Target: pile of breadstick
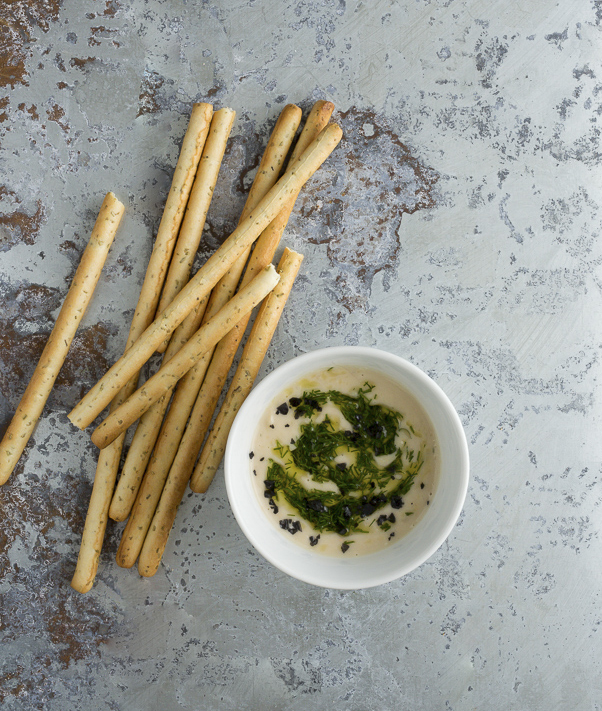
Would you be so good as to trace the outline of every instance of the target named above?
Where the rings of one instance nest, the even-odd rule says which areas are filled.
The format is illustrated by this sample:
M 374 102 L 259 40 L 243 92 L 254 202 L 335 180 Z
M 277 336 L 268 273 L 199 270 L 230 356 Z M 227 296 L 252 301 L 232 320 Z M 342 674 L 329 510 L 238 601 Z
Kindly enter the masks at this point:
M 253 385 L 304 257 L 286 247 L 276 268 L 271 264 L 300 189 L 336 147 L 342 136 L 340 126 L 328 122 L 335 106 L 322 100 L 314 105 L 297 137 L 303 114 L 298 106 L 286 105 L 273 129 L 236 229 L 193 276 L 193 264 L 236 113 L 227 107 L 216 111 L 207 103 L 194 104 L 123 355 L 69 413 L 70 421 L 81 429 L 88 427 L 108 406 L 108 413 L 91 436 L 100 451 L 77 564 L 71 586 L 81 592 L 89 591 L 95 578 L 108 519 L 126 522 L 117 554 L 118 565 L 131 568 L 137 561 L 140 574 L 150 577 L 157 571 L 180 503 L 189 483 L 194 492 L 206 492 L 222 459 L 232 421 Z M 124 208 L 109 192 L 63 308 L 31 382 L 1 444 L 0 485 L 9 477 L 38 419 L 95 286 Z M 252 312 L 260 306 L 213 427 L 209 429 Z M 141 369 L 155 352 L 163 353 L 162 365 L 144 383 L 139 382 Z M 137 422 L 121 471 L 120 464 L 127 429 Z

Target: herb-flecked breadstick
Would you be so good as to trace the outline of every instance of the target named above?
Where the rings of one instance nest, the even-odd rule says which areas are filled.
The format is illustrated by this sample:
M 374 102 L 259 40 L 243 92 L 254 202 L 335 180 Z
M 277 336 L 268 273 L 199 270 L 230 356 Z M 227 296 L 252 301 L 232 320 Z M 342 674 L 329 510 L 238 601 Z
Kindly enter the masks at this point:
M 189 278 L 195 254 L 199 246 L 207 214 L 235 116 L 235 112 L 228 107 L 215 112 L 210 120 L 210 124 L 190 194 L 157 309 L 160 313 L 172 300 Z M 170 402 L 168 398 L 166 403 L 156 403 L 140 422 L 132 439 L 110 506 L 109 515 L 113 520 L 123 521 L 129 513 L 160 427 L 164 412 Z M 192 309 L 188 337 L 198 329 L 207 301 L 203 300 L 203 307 Z M 164 359 L 168 360 L 182 345 L 175 339 Z M 165 342 L 157 349 L 164 350 Z M 131 395 L 135 387 L 127 395 Z
M 198 271 L 164 312 L 159 315 L 138 340 L 112 367 L 69 414 L 69 419 L 80 428 L 86 428 L 109 403 L 114 395 L 144 364 L 163 341 L 184 319 L 192 309 L 211 289 L 246 248 L 250 245 L 327 158 L 342 138 L 342 131 L 337 124 L 329 124 L 303 154 L 294 169 L 287 170 L 252 212 Z
M 156 445 L 144 477 L 162 487 L 173 459 L 211 357 L 212 348 L 187 372 L 178 384 L 161 430 L 153 428 L 159 438 L 147 438 L 146 447 Z M 240 220 L 244 220 L 275 183 L 280 174 L 300 123 L 302 113 L 300 108 L 294 105 L 287 105 L 281 113 L 271 134 L 243 209 Z M 250 250 L 246 249 L 213 289 L 205 316 L 205 321 L 214 316 L 233 294 L 238 283 Z M 141 525 L 135 524 L 136 537 L 127 548 L 127 557 L 122 549 L 120 565 L 127 567 L 135 562 L 144 538 Z M 131 515 L 135 519 L 150 520 L 161 489 L 144 498 Z M 153 424 L 166 412 L 168 400 L 163 398 L 162 403 L 157 402 L 141 419 L 132 444 L 136 445 L 138 430 L 144 425 L 143 432 L 147 434 L 147 415 L 153 413 Z M 174 333 L 172 340 L 182 338 L 182 330 L 189 330 L 190 314 Z
M 184 377 L 178 385 L 163 429 L 162 422 L 170 400 L 166 395 L 158 401 L 141 417 L 132 440 L 111 505 L 109 515 L 116 520 L 125 520 L 131 509 L 147 465 L 160 432 L 166 433 L 166 437 L 162 437 L 160 451 L 153 455 L 153 466 L 169 468 L 173 457 L 164 450 L 178 445 L 180 437 L 179 428 L 183 429 L 204 375 L 208 359 L 206 354 Z M 241 220 L 245 218 L 274 184 L 280 173 L 301 118 L 301 109 L 294 105 L 287 105 L 281 113 L 268 142 L 241 215 Z M 166 362 L 200 326 L 198 308 L 193 310 L 174 333 L 164 359 Z M 222 300 L 215 299 L 212 292 L 211 304 L 205 316 L 206 321 L 227 301 L 240 277 L 241 268 L 235 268 L 244 257 L 240 258 L 214 289 L 214 293 L 228 276 L 235 281 L 229 292 L 222 289 Z M 213 125 L 201 162 L 172 263 L 176 260 L 181 238 L 192 210 L 193 198 L 206 153 L 216 152 L 207 148 L 213 134 Z M 202 230 L 207 209 L 197 219 Z M 226 135 L 222 127 L 221 135 Z M 163 464 L 167 456 L 169 461 Z
M 241 222 L 256 207 L 259 202 L 274 185 L 280 175 L 301 120 L 302 112 L 298 106 L 289 103 L 282 111 L 274 127 L 247 198 L 241 217 Z M 251 248 L 250 244 L 212 290 L 208 308 L 209 317 L 213 314 L 227 302 L 235 291 L 245 267 Z M 314 139 L 319 132 L 315 132 Z M 264 266 L 272 260 L 269 259 Z
M 121 539 L 116 559 L 119 566 L 129 568 L 136 562 L 162 490 L 181 435 L 180 429 L 186 425 L 178 425 L 182 412 L 189 412 L 199 387 L 195 381 L 198 377 L 202 381 L 204 370 L 196 368 L 204 359 L 202 358 L 179 382 L 168 412 L 160 427 L 155 446 L 143 476 Z M 192 401 L 188 407 L 186 399 L 192 388 Z
M 124 206 L 110 191 L 104 199 L 88 243 L 85 249 L 60 312 L 34 372 L 0 444 L 0 484 L 4 484 L 11 474 L 26 446 L 41 415 L 59 372 L 64 362 L 73 339 L 96 287 L 110 247 L 124 211 Z
M 182 347 L 178 353 L 165 364 L 139 389 L 97 427 L 92 436 L 92 441 L 100 448 L 105 447 L 137 420 L 149 407 L 161 397 L 171 391 L 178 381 L 208 349 L 221 339 L 240 319 L 244 315 L 250 311 L 272 290 L 279 280 L 278 272 L 270 264 L 244 289 L 239 292 Z
M 198 103 L 193 106 L 187 131 L 184 137 L 179 157 L 174 172 L 172 181 L 147 268 L 140 295 L 132 321 L 129 340 L 135 341 L 153 320 L 157 307 L 193 183 L 209 130 L 213 108 L 210 104 Z
M 130 327 L 125 350 L 127 351 L 144 331 L 153 319 L 175 242 L 208 132 L 214 107 L 206 103 L 198 103 L 193 105 L 189 122 L 183 141 L 153 248 L 138 301 Z M 125 437 L 118 437 L 110 446 L 113 452 L 106 452 L 97 464 L 98 475 L 103 477 L 105 481 L 116 480 Z M 131 377 L 115 395 L 111 402 L 111 410 L 115 410 L 135 391 L 138 381 L 138 372 L 134 371 Z M 107 473 L 110 465 L 115 469 L 111 474 Z
M 128 335 L 126 350 L 137 340 L 153 319 L 171 256 L 209 129 L 213 109 L 210 104 L 199 103 L 194 105 L 176 166 L 139 298 Z M 99 453 L 92 494 L 85 523 L 77 566 L 71 585 L 80 592 L 87 592 L 92 586 L 98 567 L 98 561 L 106 527 L 107 516 L 118 472 L 125 432 L 111 443 L 109 447 Z M 136 389 L 138 374 L 134 373 L 132 377 L 116 395 L 111 403 L 111 410 L 118 408 Z
M 124 521 L 130 513 L 162 425 L 163 419 L 171 398 L 167 394 L 153 404 L 141 417 L 136 428 L 121 470 L 120 476 L 114 491 L 109 510 L 109 517 L 116 521 Z M 202 301 L 191 313 L 195 318 L 191 319 L 187 318 L 185 322 L 190 331 L 180 331 L 180 338 L 176 340 L 175 335 L 170 341 L 163 359 L 165 363 L 177 353 L 187 341 L 200 327 L 208 301 L 208 295 Z M 101 452 L 111 448 L 114 443 L 104 448 Z
M 278 268 L 281 278 L 278 287 L 269 294 L 256 317 L 251 333 L 243 351 L 240 361 L 217 418 L 204 446 L 190 481 L 190 488 L 199 494 L 205 492 L 210 484 L 223 458 L 230 429 L 236 415 L 252 388 L 272 338 L 302 261 L 303 257 L 295 252 L 285 249 Z
M 266 265 L 272 261 L 276 250 L 294 207 L 297 198 L 300 191 L 293 195 L 288 203 L 264 231 L 258 240 L 255 248 L 252 253 L 243 278 L 243 284 Z M 291 155 L 287 168 L 292 168 L 300 159 L 303 153 L 328 123 L 335 107 L 332 102 L 322 100 L 315 103 L 308 115 L 303 129 Z
M 191 487 L 195 491 L 205 492 L 221 460 L 230 428 L 236 414 L 251 390 L 302 262 L 303 256 L 286 248 L 278 266 L 281 281 L 262 303 L 232 382 L 194 473 Z M 189 478 L 185 471 L 172 467 L 166 482 L 141 551 L 138 566 L 141 576 L 153 576 L 157 571 L 176 517 L 177 509 L 184 495 Z
M 98 565 L 108 519 L 108 510 L 113 492 L 121 454 L 121 447 L 108 447 L 99 452 L 91 496 L 88 506 L 76 568 L 71 583 L 71 587 L 81 593 L 86 593 L 91 589 L 98 569 Z M 125 432 L 121 437 L 125 437 Z
M 209 132 L 198 167 L 182 223 L 156 312 L 161 313 L 179 292 L 189 279 L 195 256 L 200 243 L 207 214 L 217 181 L 224 154 L 236 113 L 231 108 L 222 108 L 214 113 Z M 159 349 L 164 351 L 165 347 Z
M 230 331 L 216 347 L 205 377 L 193 407 L 189 421 L 182 436 L 174 462 L 174 467 L 188 472 L 188 476 L 192 475 L 193 468 L 218 402 L 240 342 L 249 320 L 245 318 Z M 255 274 L 271 262 L 294 206 L 298 192 L 262 233 L 256 243 L 246 268 L 241 285 L 243 286 L 251 280 Z M 312 108 L 289 161 L 289 167 L 294 166 L 303 152 L 327 124 L 334 109 L 332 102 L 319 101 Z

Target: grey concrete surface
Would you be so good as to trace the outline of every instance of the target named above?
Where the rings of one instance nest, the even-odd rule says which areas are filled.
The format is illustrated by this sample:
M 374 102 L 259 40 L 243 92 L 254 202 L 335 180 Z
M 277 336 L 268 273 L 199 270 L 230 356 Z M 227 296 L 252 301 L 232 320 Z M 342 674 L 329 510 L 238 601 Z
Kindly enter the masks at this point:
M 98 289 L 33 438 L 10 482 L 0 489 L 0 698 L 4 709 L 107 709 L 411 710 L 602 709 L 601 385 L 602 284 L 600 130 L 602 5 L 596 0 L 438 0 L 366 1 L 18 0 L 0 6 L 0 416 L 7 425 L 52 326 L 105 192 L 113 190 L 128 208 Z M 115 564 L 122 524 L 109 525 L 94 588 L 84 596 L 70 588 L 97 456 L 88 434 L 73 429 L 65 415 L 121 352 L 193 101 L 235 108 L 237 116 L 198 261 L 199 265 L 235 225 L 268 134 L 285 103 L 297 103 L 307 112 L 315 99 L 333 100 L 346 137 L 299 198 L 282 243 L 305 254 L 303 270 L 262 368 L 262 375 L 294 355 L 325 345 L 362 344 L 396 352 L 427 371 L 446 391 L 460 414 L 471 448 L 471 483 L 462 516 L 445 545 L 413 574 L 378 588 L 350 593 L 313 588 L 280 574 L 251 549 L 230 512 L 221 473 L 205 496 L 186 493 L 159 572 L 148 580 Z

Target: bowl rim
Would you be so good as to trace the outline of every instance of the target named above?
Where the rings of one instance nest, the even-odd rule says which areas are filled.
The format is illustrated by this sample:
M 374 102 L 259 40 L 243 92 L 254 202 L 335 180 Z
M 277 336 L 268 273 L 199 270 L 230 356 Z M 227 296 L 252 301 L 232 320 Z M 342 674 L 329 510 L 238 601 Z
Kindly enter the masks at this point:
M 396 354 L 370 346 L 328 346 L 293 357 L 274 368 L 256 384 L 236 415 L 229 434 L 224 457 L 224 473 L 228 499 L 235 518 L 244 535 L 258 553 L 278 569 L 296 579 L 316 586 L 334 589 L 359 589 L 377 586 L 402 577 L 424 563 L 446 540 L 457 523 L 465 501 L 469 480 L 469 452 L 465 433 L 455 408 L 440 386 L 416 365 Z M 425 406 L 439 438 L 443 427 L 457 461 L 454 474 L 455 484 L 449 494 L 440 520 L 435 528 L 431 522 L 427 545 L 421 545 L 411 554 L 418 533 L 425 529 L 424 522 L 434 519 L 438 496 L 433 496 L 433 506 L 411 531 L 394 544 L 381 551 L 347 559 L 319 555 L 285 539 L 267 519 L 253 493 L 257 506 L 248 506 L 249 487 L 252 483 L 249 468 L 248 448 L 242 444 L 252 441 L 253 426 L 277 392 L 304 375 L 325 366 L 324 360 L 337 364 L 348 364 L 353 361 L 388 374 L 412 392 L 419 388 L 437 408 L 435 414 Z M 390 551 L 409 549 L 408 560 L 395 564 Z M 264 537 L 269 538 L 270 546 L 264 545 Z M 440 471 L 439 489 L 444 481 Z M 298 563 L 306 566 L 300 572 Z M 397 377 L 390 374 L 393 370 L 397 372 Z

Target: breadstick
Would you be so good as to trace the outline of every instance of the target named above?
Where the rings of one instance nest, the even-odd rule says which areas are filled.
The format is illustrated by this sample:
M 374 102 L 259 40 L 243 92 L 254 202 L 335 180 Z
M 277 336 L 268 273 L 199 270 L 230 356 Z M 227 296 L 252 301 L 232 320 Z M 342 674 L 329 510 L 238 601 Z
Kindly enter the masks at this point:
M 158 314 L 165 309 L 189 279 L 195 255 L 200 244 L 202 233 L 228 140 L 236 114 L 231 108 L 223 108 L 214 113 L 197 172 L 165 281 L 157 309 Z M 167 342 L 159 350 L 164 353 Z
M 256 246 L 251 255 L 243 280 L 243 284 L 272 260 L 294 207 L 295 202 L 301 190 L 293 195 L 288 203 L 264 231 L 258 240 Z M 287 167 L 293 167 L 300 160 L 301 156 L 306 149 L 315 139 L 328 123 L 335 107 L 332 102 L 322 100 L 315 103 L 308 116 L 303 129 L 295 146 Z
M 125 520 L 130 511 L 143 475 L 160 432 L 166 433 L 161 442 L 167 441 L 153 457 L 153 466 L 165 467 L 167 475 L 173 456 L 164 451 L 179 443 L 179 430 L 183 428 L 203 378 L 208 359 L 205 355 L 184 377 L 178 385 L 165 425 L 161 428 L 163 418 L 169 404 L 167 395 L 158 401 L 142 416 L 134 434 L 111 505 L 109 515 L 116 520 Z M 241 220 L 245 218 L 274 184 L 280 173 L 301 118 L 301 109 L 294 105 L 287 105 L 282 111 L 269 140 L 241 215 Z M 168 360 L 188 339 L 199 327 L 199 309 L 194 309 L 174 333 L 164 360 Z M 235 269 L 242 256 L 222 279 L 220 284 L 229 276 L 235 282 L 229 292 L 221 289 L 222 299 L 212 298 L 204 320 L 215 314 L 227 301 L 240 277 L 241 268 Z M 187 213 L 178 241 L 179 245 L 190 212 L 191 196 Z M 201 167 L 207 151 L 206 146 L 201 163 Z M 163 465 L 166 455 L 169 461 Z M 188 405 L 186 399 L 192 400 Z
M 174 466 L 187 472 L 190 478 L 195 463 L 242 337 L 249 321 L 245 318 L 230 331 L 216 347 L 186 428 L 181 438 Z M 249 282 L 257 272 L 264 268 L 272 259 L 294 206 L 298 191 L 264 231 L 257 241 L 243 277 L 242 286 Z M 289 162 L 289 167 L 293 167 L 305 149 L 321 131 L 331 116 L 334 106 L 331 102 L 320 101 L 313 106 Z
M 281 278 L 276 288 L 266 297 L 259 311 L 232 382 L 209 438 L 201 454 L 191 485 L 194 491 L 205 492 L 221 460 L 230 428 L 233 420 L 252 387 L 300 267 L 303 256 L 286 248 L 277 268 Z M 141 551 L 138 566 L 141 576 L 153 576 L 158 568 L 180 503 L 184 494 L 189 478 L 183 470 L 172 467 L 166 482 Z
M 193 105 L 188 127 L 184 137 L 168 195 L 139 298 L 131 324 L 126 344 L 126 352 L 145 330 L 154 317 L 157 304 L 189 194 L 209 129 L 213 109 L 211 105 L 206 103 L 199 103 Z M 106 482 L 116 481 L 125 435 L 116 439 L 110 446 L 113 451 L 104 453 L 97 463 L 97 476 Z M 133 371 L 132 376 L 116 394 L 111 403 L 111 411 L 115 410 L 135 391 L 138 381 L 138 371 Z M 90 571 L 92 564 L 89 551 L 85 559 Z M 95 574 L 97 563 L 97 558 L 93 568 L 92 581 Z M 105 492 L 104 497 L 112 495 L 112 488 L 110 494 Z M 109 476 L 109 467 L 114 469 Z M 106 516 L 106 508 L 102 515 Z M 98 548 L 102 544 L 102 536 Z
M 206 441 L 190 481 L 191 489 L 199 494 L 205 492 L 212 480 L 223 457 L 229 432 L 233 421 L 242 404 L 250 392 L 272 338 L 302 261 L 302 256 L 286 248 L 283 254 L 278 268 L 281 278 L 278 287 L 271 292 L 265 300 L 256 318 L 228 392 L 212 429 Z
M 188 416 L 204 375 L 203 363 L 208 366 L 208 362 L 203 357 L 179 382 L 168 412 L 162 424 L 155 447 L 145 472 L 134 504 L 122 536 L 116 558 L 118 565 L 128 568 L 133 566 L 139 554 L 162 491 Z
M 167 394 L 153 404 L 141 417 L 127 452 L 120 476 L 114 491 L 109 510 L 109 517 L 116 521 L 124 521 L 130 513 L 155 444 L 160 431 L 164 415 L 169 405 L 170 398 Z M 191 312 L 196 318 L 186 320 L 187 326 L 191 329 L 190 333 L 182 332 L 179 341 L 172 337 L 164 357 L 164 362 L 169 361 L 180 349 L 200 326 L 208 300 L 208 296 Z M 114 441 L 100 452 L 113 448 Z
M 178 383 L 169 412 L 162 427 L 160 421 L 167 408 L 168 401 L 158 402 L 141 418 L 138 428 L 142 428 L 145 436 L 150 430 L 150 424 L 155 425 L 144 444 L 149 458 L 160 431 L 159 438 L 149 471 L 145 476 L 164 482 L 211 357 L 211 348 Z M 240 220 L 244 220 L 277 180 L 285 161 L 301 119 L 301 109 L 294 105 L 287 105 L 281 113 L 272 132 L 250 190 Z M 205 317 L 205 321 L 214 316 L 233 294 L 240 278 L 249 250 L 247 249 L 213 289 Z M 174 333 L 173 339 L 182 339 L 182 331 L 190 331 L 190 314 Z M 138 451 L 137 430 L 130 450 Z M 128 472 L 127 458 L 120 482 Z M 164 474 L 157 474 L 157 469 L 164 469 Z M 129 500 L 133 502 L 130 491 Z
M 92 434 L 92 441 L 100 448 L 105 447 L 124 431 L 156 401 L 162 396 L 170 392 L 179 380 L 209 348 L 217 342 L 240 320 L 241 316 L 252 310 L 274 287 L 278 283 L 279 277 L 273 266 L 269 265 L 244 289 L 239 292 L 211 319 L 203 326 L 196 333 L 179 352 L 117 409 L 108 415 Z
M 87 246 L 84 251 L 63 305 L 35 370 L 0 444 L 0 485 L 6 482 L 16 465 L 28 442 L 46 403 L 82 318 L 91 299 L 124 211 L 124 205 L 109 191 L 104 199 Z
M 157 309 L 160 314 L 188 280 L 194 257 L 200 242 L 207 214 L 228 140 L 236 113 L 231 108 L 223 108 L 213 114 L 190 194 Z M 170 402 L 168 398 L 164 403 L 156 403 L 140 422 L 132 439 L 110 506 L 109 515 L 113 520 L 123 521 L 129 513 L 160 427 L 165 410 Z M 191 313 L 188 337 L 198 329 L 207 303 L 206 298 Z M 164 360 L 174 355 L 183 344 L 175 340 Z M 133 393 L 135 387 L 128 392 L 128 397 Z M 157 350 L 164 350 L 165 342 Z
M 146 329 L 153 320 L 184 212 L 209 129 L 214 108 L 208 103 L 195 103 L 193 107 L 187 130 L 184 138 L 161 219 L 128 335 L 126 346 L 126 352 Z M 119 406 L 137 387 L 138 368 L 124 384 L 124 393 L 115 394 L 118 398 L 113 407 Z
M 244 220 L 251 211 L 274 185 L 279 176 L 301 120 L 302 112 L 297 105 L 287 105 L 282 111 L 270 137 L 240 219 Z M 208 308 L 209 315 L 213 314 L 230 299 L 238 284 L 251 250 L 250 244 L 221 279 L 212 291 Z
M 119 566 L 128 568 L 133 566 L 139 554 L 162 491 L 179 438 L 178 427 L 170 417 L 171 413 L 177 413 L 183 410 L 182 395 L 186 393 L 188 388 L 178 388 L 179 397 L 174 397 L 167 417 L 163 424 L 159 437 L 159 442 L 155 449 L 143 478 L 121 539 L 116 559 Z M 196 384 L 188 378 L 188 387 L 194 389 Z M 175 446 L 171 445 L 172 438 L 176 440 Z M 185 426 L 185 420 L 180 426 Z M 271 266 L 272 273 L 276 273 Z M 195 389 L 198 393 L 198 384 Z
M 92 492 L 88 507 L 76 568 L 71 583 L 71 587 L 81 593 L 86 593 L 91 589 L 97 572 L 100 554 L 104 538 L 108 518 L 107 514 L 113 491 L 121 453 L 121 448 L 108 447 L 99 452 Z
M 213 109 L 210 104 L 200 103 L 194 105 L 177 163 L 141 291 L 127 339 L 126 350 L 137 340 L 153 319 L 167 269 L 204 144 L 208 133 Z M 106 527 L 108 511 L 116 480 L 125 433 L 111 442 L 111 446 L 99 453 L 92 494 L 86 519 L 76 570 L 71 584 L 73 588 L 83 593 L 91 589 L 98 567 L 98 561 Z M 117 409 L 136 388 L 138 376 L 137 370 L 113 399 L 111 410 Z
M 255 210 L 247 217 L 180 292 L 167 309 L 159 315 L 138 340 L 117 362 L 68 415 L 73 424 L 83 429 L 89 425 L 111 400 L 114 395 L 144 364 L 168 334 L 175 329 L 198 302 L 204 297 L 242 253 L 259 235 L 289 200 L 322 164 L 341 140 L 342 132 L 337 124 L 329 124 L 304 153 L 295 168 L 287 171 L 260 202 Z
M 183 140 L 182 146 L 151 255 L 130 330 L 130 341 L 136 340 L 153 320 L 180 227 L 209 129 L 213 108 L 209 103 L 194 104 L 188 128 Z
M 119 566 L 128 568 L 133 566 L 139 554 L 163 487 L 181 435 L 180 431 L 184 425 L 177 424 L 182 412 L 186 415 L 191 410 L 192 402 L 187 409 L 185 400 L 190 389 L 194 390 L 192 401 L 199 387 L 195 382 L 197 378 L 202 381 L 204 373 L 202 369 L 197 374 L 195 365 L 182 379 L 179 384 L 166 417 L 162 424 L 155 447 L 143 477 L 122 536 L 116 558 Z

